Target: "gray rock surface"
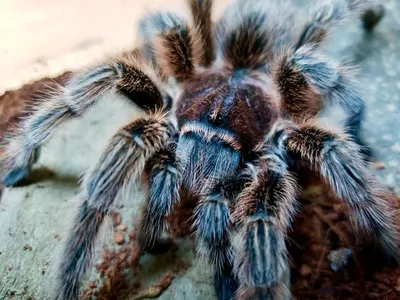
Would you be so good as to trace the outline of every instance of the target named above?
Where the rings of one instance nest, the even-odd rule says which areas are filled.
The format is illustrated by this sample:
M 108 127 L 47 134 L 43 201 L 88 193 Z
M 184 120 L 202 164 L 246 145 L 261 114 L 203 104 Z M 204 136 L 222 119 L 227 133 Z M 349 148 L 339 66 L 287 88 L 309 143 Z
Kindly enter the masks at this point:
M 400 66 L 399 62 L 400 56 L 400 0 L 385 1 L 386 15 L 371 34 L 364 34 L 358 20 L 343 26 L 336 31 L 331 41 L 325 46 L 326 52 L 342 61 L 356 64 L 356 69 L 360 91 L 366 103 L 366 119 L 364 123 L 364 138 L 375 150 L 376 159 L 384 164 L 385 169 L 375 171 L 382 182 L 394 188 L 396 192 L 400 194 Z
M 77 182 L 80 174 L 89 167 L 94 164 L 107 140 L 120 126 L 138 114 L 131 106 L 107 99 L 92 109 L 84 118 L 70 122 L 59 131 L 49 143 L 44 146 L 35 174 L 39 176 L 44 166 L 54 172 L 54 176 L 45 176 L 28 186 L 10 189 L 6 189 L 0 203 L 0 299 L 6 299 L 8 291 L 16 291 L 15 299 L 26 299 L 30 296 L 40 299 L 51 299 L 51 291 L 54 284 L 54 268 L 57 264 L 59 252 L 65 239 L 74 214 L 75 203 L 74 198 L 78 190 Z M 381 181 L 395 188 L 400 194 L 400 132 L 399 128 L 400 100 L 400 2 L 396 0 L 386 1 L 387 15 L 372 35 L 364 37 L 358 21 L 339 29 L 327 46 L 327 52 L 336 57 L 343 57 L 360 63 L 361 83 L 367 105 L 367 117 L 364 126 L 364 135 L 375 150 L 378 160 L 384 163 L 385 169 L 376 172 Z M 186 240 L 180 242 L 179 257 L 192 265 L 185 274 L 175 279 L 170 288 L 163 293 L 160 299 L 213 299 L 214 295 L 211 273 L 204 263 L 195 260 L 192 241 Z M 150 284 L 156 282 L 168 268 L 169 260 L 165 258 L 146 256 L 142 258 L 143 272 L 141 276 Z M 140 192 L 134 197 L 120 200 L 126 205 L 121 212 L 126 224 L 130 225 L 139 210 L 142 198 Z M 110 234 L 105 234 L 104 242 L 108 244 L 111 240 Z M 93 278 L 95 272 L 89 272 L 87 279 Z M 20 295 L 26 285 L 27 291 L 25 296 Z M 33 248 L 24 250 L 26 245 Z M 56 234 L 60 235 L 59 239 L 54 238 Z
M 106 142 L 119 127 L 138 117 L 139 113 L 127 103 L 113 99 L 105 98 L 82 119 L 71 121 L 57 133 L 51 141 L 43 147 L 40 159 L 34 170 L 32 180 L 37 182 L 27 186 L 5 190 L 0 206 L 1 239 L 0 252 L 0 299 L 6 298 L 7 292 L 14 291 L 19 295 L 27 286 L 27 293 L 21 299 L 34 296 L 38 299 L 50 299 L 54 284 L 55 268 L 59 261 L 59 255 L 74 216 L 77 202 L 74 198 L 78 191 L 78 182 L 80 174 L 96 162 Z M 175 279 L 170 289 L 166 290 L 160 299 L 186 299 L 189 295 L 195 299 L 209 299 L 213 298 L 212 280 L 208 269 L 194 259 L 193 244 L 191 240 L 181 240 L 178 256 L 192 267 L 183 276 Z M 141 271 L 142 280 L 151 284 L 156 283 L 166 271 L 170 270 L 175 262 L 171 257 L 147 256 L 142 258 L 143 267 Z M 132 229 L 132 224 L 139 211 L 143 200 L 142 193 L 133 194 L 127 199 L 119 199 L 124 206 L 120 211 L 124 223 Z M 106 225 L 100 244 L 111 244 L 112 238 L 111 227 Z M 47 176 L 41 171 L 44 167 L 54 172 L 54 176 Z M 95 272 L 88 272 L 87 281 L 96 278 Z M 29 246 L 33 250 L 23 250 Z M 54 238 L 57 233 L 60 238 Z

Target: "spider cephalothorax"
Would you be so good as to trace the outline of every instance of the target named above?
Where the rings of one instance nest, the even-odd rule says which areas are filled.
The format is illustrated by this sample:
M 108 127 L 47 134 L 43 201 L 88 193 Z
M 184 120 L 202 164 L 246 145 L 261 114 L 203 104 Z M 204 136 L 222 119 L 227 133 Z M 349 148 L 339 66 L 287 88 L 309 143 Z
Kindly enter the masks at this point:
M 220 128 L 230 133 L 236 143 L 236 148 L 242 153 L 248 153 L 252 151 L 256 145 L 271 128 L 278 118 L 279 108 L 279 104 L 273 97 L 278 93 L 270 94 L 274 92 L 272 84 L 268 84 L 268 81 L 256 78 L 256 74 L 247 74 L 245 70 L 238 71 L 222 72 L 215 73 L 209 72 L 205 72 L 200 74 L 187 83 L 183 85 L 184 90 L 178 101 L 178 106 L 176 111 L 176 115 L 181 126 L 184 124 L 200 123 L 211 128 Z
M 60 267 L 57 299 L 77 299 L 80 281 L 89 265 L 99 231 L 106 216 L 110 213 L 121 190 L 144 181 L 149 189 L 138 236 L 144 250 L 151 248 L 164 230 L 164 222 L 183 190 L 199 199 L 194 216 L 194 229 L 199 255 L 207 259 L 215 269 L 216 291 L 219 299 L 275 299 L 290 294 L 283 282 L 288 270 L 288 256 L 285 237 L 298 206 L 296 201 L 299 190 L 295 174 L 299 166 L 308 168 L 322 177 L 337 196 L 347 203 L 356 229 L 375 237 L 390 255 L 397 256 L 398 238 L 388 204 L 383 199 L 384 193 L 365 164 L 371 153 L 360 137 L 360 127 L 364 106 L 345 70 L 318 54 L 319 46 L 334 26 L 351 16 L 361 15 L 366 29 L 371 30 L 383 14 L 381 8 L 369 9 L 365 0 L 342 0 L 320 1 L 306 20 L 296 20 L 296 14 L 289 1 L 235 0 L 215 24 L 211 19 L 211 0 L 190 0 L 192 19 L 190 24 L 184 18 L 171 13 L 151 14 L 140 22 L 140 32 L 143 39 L 142 47 L 132 53 L 126 53 L 74 74 L 65 87 L 57 87 L 50 98 L 43 102 L 22 124 L 19 130 L 4 142 L 2 183 L 13 186 L 27 176 L 37 157 L 37 150 L 64 121 L 82 115 L 106 92 L 120 94 L 148 114 L 122 128 L 113 136 L 98 163 L 85 175 L 80 195 L 82 202 L 65 248 Z M 349 115 L 341 133 L 317 124 L 316 117 L 326 103 L 339 103 Z

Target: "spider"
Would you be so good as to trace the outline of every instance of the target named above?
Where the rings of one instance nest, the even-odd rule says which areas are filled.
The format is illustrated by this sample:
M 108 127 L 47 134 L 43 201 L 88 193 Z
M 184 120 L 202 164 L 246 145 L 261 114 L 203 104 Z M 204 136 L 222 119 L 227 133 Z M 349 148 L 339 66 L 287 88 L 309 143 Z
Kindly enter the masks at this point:
M 63 252 L 56 291 L 58 300 L 78 298 L 80 282 L 89 266 L 102 223 L 111 212 L 120 191 L 143 182 L 148 189 L 139 229 L 139 240 L 143 248 L 149 250 L 157 241 L 165 228 L 165 218 L 178 201 L 182 190 L 196 196 L 198 202 L 194 214 L 194 233 L 198 254 L 212 265 L 215 276 L 215 288 L 218 299 L 274 299 L 291 296 L 284 280 L 288 270 L 287 232 L 299 207 L 297 200 L 299 189 L 296 175 L 300 167 L 306 167 L 322 177 L 335 194 L 347 204 L 356 230 L 376 238 L 387 254 L 396 258 L 399 241 L 389 205 L 383 199 L 385 192 L 369 170 L 367 163 L 372 153 L 361 137 L 360 129 L 365 105 L 344 68 L 321 55 L 320 46 L 335 26 L 354 16 L 360 16 L 367 31 L 372 30 L 383 15 L 382 7 L 373 7 L 360 0 L 342 0 L 320 1 L 313 8 L 307 20 L 296 20 L 297 14 L 291 1 L 236 0 L 231 3 L 216 23 L 211 18 L 212 0 L 191 0 L 187 2 L 191 13 L 190 21 L 174 13 L 153 13 L 141 20 L 139 25 L 142 42 L 140 48 L 75 73 L 64 87 L 59 86 L 49 99 L 40 104 L 29 118 L 23 121 L 17 133 L 10 136 L 4 145 L 2 183 L 11 187 L 29 175 L 30 169 L 37 159 L 39 147 L 67 120 L 81 116 L 105 93 L 118 94 L 144 111 L 146 115 L 124 126 L 110 140 L 97 164 L 87 172 L 81 185 L 81 203 Z M 318 113 L 330 103 L 339 103 L 347 113 L 346 125 L 340 130 L 333 130 L 318 123 Z

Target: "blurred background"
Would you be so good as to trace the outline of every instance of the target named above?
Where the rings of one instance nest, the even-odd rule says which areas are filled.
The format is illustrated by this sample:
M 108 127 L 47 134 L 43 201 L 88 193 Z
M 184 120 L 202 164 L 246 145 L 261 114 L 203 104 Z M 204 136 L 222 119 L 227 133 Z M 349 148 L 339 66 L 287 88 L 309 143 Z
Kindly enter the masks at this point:
M 25 83 L 48 76 L 55 76 L 63 72 L 83 65 L 97 56 L 125 49 L 129 49 L 136 43 L 136 23 L 141 16 L 156 9 L 160 10 L 182 10 L 183 0 L 114 0 L 72 0 L 68 1 L 36 0 L 1 0 L 0 5 L 0 94 L 8 89 L 20 87 L 21 83 Z M 214 12 L 220 11 L 220 7 L 227 3 L 227 0 L 217 0 Z

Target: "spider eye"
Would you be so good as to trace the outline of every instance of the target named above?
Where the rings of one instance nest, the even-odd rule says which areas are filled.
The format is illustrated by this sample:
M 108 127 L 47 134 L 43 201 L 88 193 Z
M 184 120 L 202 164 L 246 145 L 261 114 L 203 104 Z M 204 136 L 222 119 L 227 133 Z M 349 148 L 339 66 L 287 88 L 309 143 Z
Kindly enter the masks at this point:
M 224 121 L 224 118 L 220 115 L 218 114 L 214 119 L 213 116 L 210 116 L 209 118 L 209 122 L 214 125 L 219 126 L 217 125 L 222 125 Z

